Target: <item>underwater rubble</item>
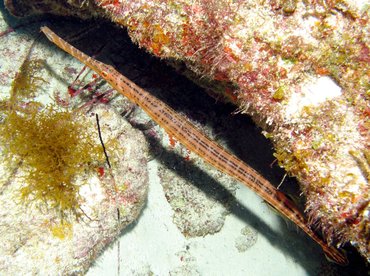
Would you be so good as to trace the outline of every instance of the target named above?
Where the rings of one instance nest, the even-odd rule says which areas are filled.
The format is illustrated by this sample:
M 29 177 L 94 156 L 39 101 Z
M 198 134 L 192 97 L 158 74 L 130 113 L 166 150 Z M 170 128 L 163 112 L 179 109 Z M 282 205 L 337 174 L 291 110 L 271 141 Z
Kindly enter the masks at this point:
M 66 0 L 4 0 L 9 11 L 16 16 L 25 16 L 41 13 L 50 13 L 65 16 L 76 16 L 83 19 L 92 18 L 106 18 L 127 29 L 133 41 L 156 56 L 168 59 L 175 63 L 185 64 L 189 75 L 202 85 L 209 85 L 203 81 L 209 79 L 214 93 L 235 104 L 240 112 L 250 115 L 274 145 L 276 159 L 289 175 L 297 177 L 307 201 L 306 210 L 312 225 L 319 225 L 329 243 L 342 243 L 349 242 L 355 246 L 364 257 L 370 260 L 370 193 L 369 189 L 370 171 L 369 131 L 370 127 L 370 85 L 370 26 L 369 22 L 370 8 L 366 1 L 234 1 L 229 0 L 195 1 L 188 0 L 170 1 Z

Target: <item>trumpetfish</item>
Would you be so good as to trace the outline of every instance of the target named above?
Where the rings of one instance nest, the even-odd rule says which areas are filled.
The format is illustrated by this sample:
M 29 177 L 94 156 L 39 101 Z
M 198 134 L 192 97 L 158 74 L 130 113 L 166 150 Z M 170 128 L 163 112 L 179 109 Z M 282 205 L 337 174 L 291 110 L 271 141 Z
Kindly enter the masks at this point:
M 44 26 L 41 30 L 49 40 L 97 73 L 118 92 L 140 107 L 160 126 L 170 135 L 174 137 L 188 149 L 222 172 L 232 177 L 251 189 L 283 215 L 298 226 L 317 243 L 321 246 L 326 256 L 333 261 L 341 265 L 347 265 L 348 261 L 345 255 L 335 247 L 327 244 L 308 226 L 304 217 L 292 201 L 264 178 L 259 173 L 204 134 L 185 117 L 177 113 L 170 107 L 134 83 L 126 77 L 118 72 L 114 67 L 101 62 L 87 55 L 71 45 L 53 32 L 48 27 Z

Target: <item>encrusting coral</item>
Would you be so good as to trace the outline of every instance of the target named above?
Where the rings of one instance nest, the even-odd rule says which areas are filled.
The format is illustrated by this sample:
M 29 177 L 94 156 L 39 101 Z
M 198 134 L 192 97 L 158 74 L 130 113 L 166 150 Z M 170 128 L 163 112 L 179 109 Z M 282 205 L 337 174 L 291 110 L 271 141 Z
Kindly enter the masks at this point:
M 25 15 L 21 7 L 27 7 L 30 12 L 47 12 L 63 15 L 78 15 L 80 8 L 86 12 L 82 18 L 96 16 L 107 17 L 116 23 L 127 28 L 132 40 L 158 57 L 182 60 L 193 72 L 222 83 L 216 90 L 239 107 L 240 111 L 250 114 L 258 124 L 264 128 L 266 136 L 273 141 L 276 151 L 275 156 L 288 173 L 298 178 L 307 200 L 307 210 L 313 224 L 319 222 L 327 239 L 331 242 L 337 238 L 343 242 L 349 241 L 357 247 L 363 256 L 370 260 L 370 241 L 369 145 L 370 49 L 369 5 L 361 1 L 233 1 L 229 0 L 215 1 L 120 1 L 102 0 L 78 1 L 16 1 L 6 0 L 5 5 L 16 15 Z

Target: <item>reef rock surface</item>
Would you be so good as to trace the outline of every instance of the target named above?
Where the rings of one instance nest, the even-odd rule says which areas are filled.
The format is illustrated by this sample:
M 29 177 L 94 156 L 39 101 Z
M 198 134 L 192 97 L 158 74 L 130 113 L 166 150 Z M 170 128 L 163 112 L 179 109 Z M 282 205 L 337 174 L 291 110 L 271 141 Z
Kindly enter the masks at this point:
M 117 24 L 126 27 L 133 41 L 159 57 L 180 60 L 193 72 L 218 82 L 215 91 L 237 105 L 240 110 L 252 116 L 258 124 L 264 128 L 264 134 L 274 142 L 278 162 L 291 175 L 296 176 L 307 199 L 307 211 L 312 223 L 319 222 L 328 241 L 349 241 L 358 248 L 362 255 L 370 261 L 370 194 L 369 190 L 370 168 L 369 134 L 370 94 L 370 8 L 366 1 L 345 0 L 335 1 L 290 0 L 250 1 L 215 0 L 205 1 L 182 0 L 178 1 L 162 0 L 147 1 L 99 0 L 5 0 L 6 7 L 16 16 L 24 16 L 37 13 L 48 13 L 77 16 L 81 18 L 102 17 L 108 18 Z

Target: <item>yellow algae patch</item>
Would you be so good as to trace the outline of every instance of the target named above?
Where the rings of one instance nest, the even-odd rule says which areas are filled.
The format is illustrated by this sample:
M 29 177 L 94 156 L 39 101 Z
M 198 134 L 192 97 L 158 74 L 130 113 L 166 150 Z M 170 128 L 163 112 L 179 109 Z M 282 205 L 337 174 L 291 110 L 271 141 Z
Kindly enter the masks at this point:
M 65 238 L 69 239 L 72 237 L 73 233 L 72 224 L 64 221 L 60 223 L 61 224 L 51 226 L 50 229 L 53 236 L 62 240 L 67 239 Z
M 4 149 L 4 153 L 10 160 L 15 159 L 22 164 L 22 179 L 24 184 L 20 190 L 21 199 L 25 202 L 35 201 L 39 203 L 45 203 L 48 208 L 58 209 L 62 216 L 70 213 L 79 214 L 79 187 L 75 183 L 76 177 L 84 173 L 96 165 L 98 161 L 103 160 L 101 146 L 93 139 L 88 125 L 80 119 L 76 119 L 73 113 L 69 111 L 59 111 L 53 106 L 49 106 L 40 111 L 34 108 L 28 110 L 23 113 L 21 109 L 9 111 L 0 127 L 2 134 L 1 140 Z M 15 105 L 12 109 L 16 109 Z

